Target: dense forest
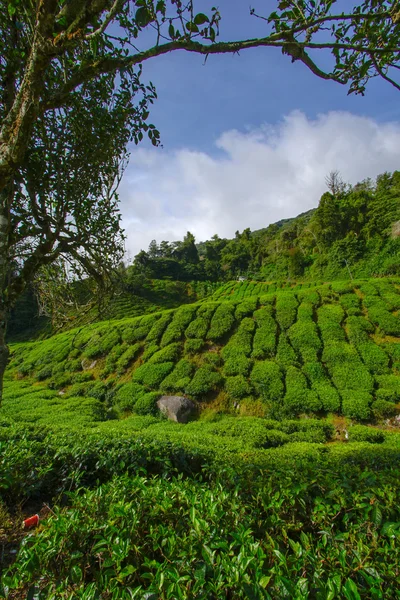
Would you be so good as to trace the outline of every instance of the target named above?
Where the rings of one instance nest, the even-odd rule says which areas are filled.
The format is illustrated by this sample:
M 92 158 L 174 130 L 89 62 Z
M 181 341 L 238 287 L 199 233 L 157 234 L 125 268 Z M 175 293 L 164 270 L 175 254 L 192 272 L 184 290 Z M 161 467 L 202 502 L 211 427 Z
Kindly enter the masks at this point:
M 327 179 L 329 190 L 321 196 L 318 207 L 291 219 L 284 220 L 254 232 L 246 228 L 241 234 L 237 231 L 234 239 L 223 239 L 215 234 L 210 240 L 197 244 L 193 235 L 189 231 L 182 241 L 170 243 L 152 241 L 147 251 L 141 251 L 135 258 L 134 265 L 128 271 L 128 281 L 134 282 L 136 275 L 159 279 L 168 278 L 181 281 L 204 280 L 214 281 L 229 280 L 241 275 L 257 280 L 296 279 L 313 279 L 317 278 L 336 279 L 382 275 L 394 275 L 400 273 L 400 231 L 398 223 L 400 219 L 400 172 L 380 174 L 375 181 L 367 179 L 352 186 L 343 183 L 337 173 L 332 173 Z

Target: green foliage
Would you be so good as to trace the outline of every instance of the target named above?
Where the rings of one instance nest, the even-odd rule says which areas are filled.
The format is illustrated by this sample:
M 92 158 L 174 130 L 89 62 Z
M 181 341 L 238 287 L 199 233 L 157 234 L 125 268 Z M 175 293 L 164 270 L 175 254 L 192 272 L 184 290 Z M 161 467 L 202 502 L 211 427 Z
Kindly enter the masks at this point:
M 250 356 L 252 349 L 252 342 L 253 334 L 256 325 L 253 319 L 244 317 L 241 322 L 237 331 L 230 339 L 221 352 L 222 356 L 225 360 L 234 357 L 238 354 L 242 354 L 246 356 Z
M 217 308 L 212 318 L 210 327 L 206 338 L 212 341 L 217 341 L 222 339 L 225 335 L 229 333 L 235 321 L 234 314 L 234 306 L 228 303 L 221 303 Z
M 147 363 L 142 365 L 135 370 L 133 374 L 133 381 L 143 385 L 149 388 L 158 388 L 161 383 L 165 378 L 172 370 L 174 366 L 174 362 L 166 362 L 162 363 L 153 364 Z
M 312 384 L 312 389 L 317 393 L 321 403 L 321 407 L 323 411 L 328 412 L 338 413 L 340 410 L 341 404 L 339 395 L 335 387 L 334 387 L 328 382 L 322 382 L 318 381 Z
M 191 339 L 187 339 L 184 346 L 184 350 L 185 354 L 187 354 L 191 355 L 196 354 L 200 352 L 204 345 L 204 343 L 203 339 L 199 339 L 193 338 Z
M 116 369 L 118 374 L 121 374 L 125 372 L 132 362 L 136 359 L 141 348 L 140 344 L 135 344 L 128 347 L 119 358 L 116 363 Z
M 195 367 L 191 362 L 186 359 L 181 359 L 176 365 L 174 369 L 163 381 L 160 386 L 161 391 L 166 392 L 184 391 L 189 384 Z
M 286 393 L 284 399 L 284 404 L 286 411 L 290 414 L 296 415 L 301 413 L 316 412 L 322 408 L 322 404 L 316 392 L 313 390 L 308 389 L 306 378 L 300 370 L 293 366 L 288 366 L 286 373 L 285 381 L 286 387 Z
M 266 306 L 254 312 L 254 318 L 257 324 L 257 328 L 255 332 L 253 343 L 253 351 L 252 356 L 257 359 L 270 358 L 275 354 L 277 326 L 272 315 L 272 307 Z
M 276 305 L 276 319 L 278 323 L 282 329 L 286 330 L 295 323 L 298 303 L 294 294 L 283 292 L 277 296 Z
M 316 325 L 311 319 L 298 320 L 294 325 L 292 325 L 288 331 L 288 335 L 293 347 L 301 356 L 303 362 L 312 362 L 317 360 L 320 351 L 322 347 L 321 341 L 318 335 Z
M 377 325 L 378 325 L 385 335 L 391 335 L 400 336 L 400 319 L 394 315 L 388 310 L 384 301 L 377 296 L 366 296 L 363 301 L 368 310 L 368 315 L 371 321 Z
M 252 361 L 243 354 L 239 353 L 235 354 L 230 354 L 230 358 L 227 359 L 224 364 L 223 371 L 224 375 L 228 376 L 243 375 L 248 375 L 252 364 Z
M 382 444 L 385 440 L 385 434 L 383 431 L 360 425 L 350 427 L 348 432 L 349 436 L 349 441 L 353 441 L 375 443 Z
M 183 306 L 176 310 L 171 321 L 162 337 L 160 345 L 163 347 L 168 345 L 173 342 L 181 340 L 185 330 L 196 314 L 197 306 L 191 305 Z
M 361 391 L 344 389 L 340 392 L 342 397 L 342 410 L 344 415 L 350 418 L 367 421 L 370 417 L 370 406 L 372 402 L 372 397 L 367 391 Z
M 243 301 L 237 305 L 235 312 L 235 316 L 236 320 L 240 322 L 244 317 L 253 315 L 254 312 L 257 308 L 258 300 L 257 296 L 253 298 L 249 298 Z
M 206 395 L 212 391 L 216 390 L 221 385 L 222 381 L 220 374 L 213 369 L 211 365 L 205 365 L 196 370 L 194 377 L 187 387 L 185 391 L 190 395 L 197 397 L 201 400 L 201 397 Z
M 282 367 L 286 368 L 292 365 L 298 366 L 298 362 L 296 354 L 289 342 L 289 341 L 285 333 L 280 333 L 276 356 L 277 361 Z
M 158 413 L 157 405 L 157 401 L 161 395 L 156 392 L 149 392 L 139 397 L 135 404 L 134 409 L 136 414 L 141 415 L 154 415 Z
M 157 351 L 148 358 L 148 364 L 154 364 L 172 361 L 175 362 L 179 357 L 182 351 L 182 347 L 180 343 L 172 343 Z
M 166 328 L 171 320 L 172 316 L 172 312 L 164 312 L 160 317 L 152 326 L 146 338 L 146 343 L 148 344 L 151 342 L 155 343 L 159 343 Z
M 116 392 L 113 400 L 115 405 L 122 411 L 131 411 L 135 408 L 136 403 L 147 391 L 140 385 L 136 383 L 127 383 L 118 388 Z
M 256 391 L 264 402 L 269 402 L 278 403 L 283 399 L 284 387 L 282 379 L 282 371 L 278 364 L 273 361 L 263 361 L 255 363 L 250 376 L 250 380 Z
M 393 403 L 384 399 L 379 399 L 379 398 L 373 402 L 371 406 L 372 411 L 373 415 L 376 419 L 387 419 L 392 417 L 396 415 L 398 411 L 397 410 Z
M 225 382 L 225 389 L 229 397 L 238 400 L 251 395 L 252 389 L 246 378 L 242 375 L 237 375 L 235 376 L 230 376 L 226 377 Z

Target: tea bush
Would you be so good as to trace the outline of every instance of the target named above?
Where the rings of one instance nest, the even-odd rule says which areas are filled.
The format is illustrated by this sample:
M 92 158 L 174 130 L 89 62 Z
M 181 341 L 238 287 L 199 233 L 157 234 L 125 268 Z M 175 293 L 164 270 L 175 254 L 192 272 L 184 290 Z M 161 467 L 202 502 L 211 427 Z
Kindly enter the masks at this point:
M 255 363 L 250 376 L 250 380 L 259 396 L 265 401 L 279 403 L 283 397 L 284 387 L 282 379 L 283 377 L 282 370 L 276 362 L 267 360 L 265 361 Z
M 197 370 L 192 380 L 186 388 L 185 392 L 191 395 L 199 397 L 206 395 L 210 392 L 216 390 L 221 385 L 222 381 L 220 374 L 213 369 L 210 365 L 204 365 Z
M 161 384 L 160 389 L 165 392 L 184 391 L 189 384 L 195 367 L 191 362 L 186 359 L 181 359 L 176 365 L 174 369 L 164 380 Z
M 367 391 L 361 391 L 344 389 L 340 391 L 342 398 L 342 409 L 344 416 L 359 420 L 368 420 L 371 414 L 370 407 L 372 403 L 372 397 Z
M 217 341 L 224 337 L 231 330 L 233 326 L 235 321 L 234 314 L 234 306 L 228 303 L 223 303 L 218 306 L 212 318 L 210 327 L 206 338 L 212 341 Z
M 242 375 L 235 376 L 230 376 L 226 377 L 225 382 L 225 389 L 229 397 L 238 400 L 251 395 L 252 389 L 249 383 L 246 378 Z
M 169 324 L 163 335 L 160 343 L 161 347 L 167 346 L 173 342 L 180 341 L 186 328 L 195 316 L 197 309 L 197 305 L 189 305 L 187 306 L 183 306 L 177 309 L 174 314 L 172 320 Z
M 172 370 L 174 366 L 174 362 L 166 362 L 153 364 L 148 363 L 144 364 L 136 369 L 133 374 L 133 381 L 143 385 L 149 388 L 157 388 L 165 378 Z
M 277 297 L 276 302 L 276 319 L 278 323 L 283 330 L 286 330 L 295 323 L 298 303 L 296 298 L 293 294 L 285 292 L 281 292 Z

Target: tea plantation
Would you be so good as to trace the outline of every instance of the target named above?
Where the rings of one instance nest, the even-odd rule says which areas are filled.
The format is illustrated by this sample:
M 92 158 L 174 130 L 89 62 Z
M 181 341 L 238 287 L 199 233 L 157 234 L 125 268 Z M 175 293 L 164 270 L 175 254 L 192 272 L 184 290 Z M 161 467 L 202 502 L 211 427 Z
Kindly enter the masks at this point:
M 13 345 L 0 416 L 0 494 L 1 594 L 10 598 L 152 599 L 183 598 L 317 599 L 400 598 L 400 495 L 398 483 L 400 472 L 400 279 L 383 278 L 363 281 L 324 283 L 261 283 L 248 281 L 227 283 L 200 302 L 137 317 L 106 321 L 68 331 L 43 341 Z M 156 407 L 161 395 L 185 395 L 196 404 L 197 418 L 185 425 L 165 420 Z M 33 514 L 46 502 L 51 510 L 36 530 L 20 535 L 21 515 Z

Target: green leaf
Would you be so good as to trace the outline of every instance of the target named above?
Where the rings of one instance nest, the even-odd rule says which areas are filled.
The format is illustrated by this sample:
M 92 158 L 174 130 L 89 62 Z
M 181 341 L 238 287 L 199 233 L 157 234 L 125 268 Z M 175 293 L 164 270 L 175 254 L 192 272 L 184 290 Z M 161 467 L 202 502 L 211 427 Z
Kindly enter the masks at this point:
M 350 579 L 348 579 L 343 587 L 343 592 L 347 600 L 361 600 L 356 584 Z
M 148 7 L 140 7 L 136 12 L 135 18 L 136 22 L 137 25 L 142 28 L 147 26 L 153 19 L 151 14 L 147 8 Z
M 186 28 L 192 33 L 196 33 L 199 32 L 198 26 L 194 23 L 193 22 L 189 22 L 186 24 Z
M 8 6 L 8 12 L 10 17 L 13 17 L 16 12 L 16 7 L 13 3 L 9 3 Z
M 198 13 L 194 18 L 194 23 L 197 25 L 201 25 L 207 22 L 209 22 L 209 18 L 203 13 Z

